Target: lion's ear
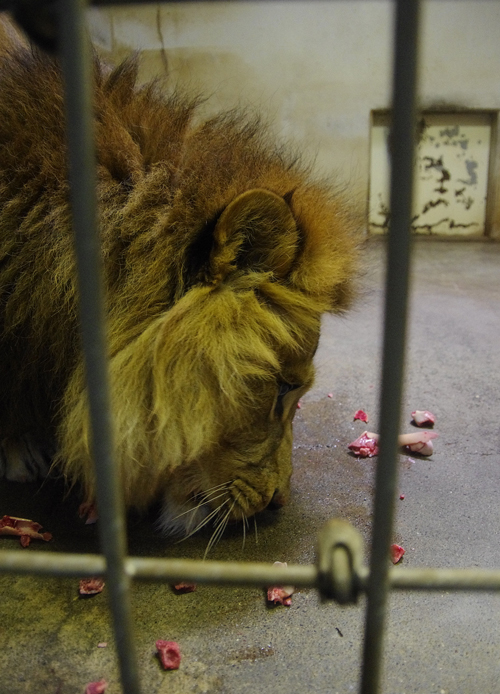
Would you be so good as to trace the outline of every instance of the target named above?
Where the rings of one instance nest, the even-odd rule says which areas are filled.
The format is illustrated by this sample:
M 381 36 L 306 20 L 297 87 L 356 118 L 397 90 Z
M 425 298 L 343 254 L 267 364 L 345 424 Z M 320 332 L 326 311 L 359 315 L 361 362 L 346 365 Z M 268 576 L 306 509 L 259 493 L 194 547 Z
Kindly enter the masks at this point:
M 0 18 L 0 56 L 8 55 L 10 53 L 14 50 L 21 47 L 26 48 L 28 47 L 28 43 L 17 27 L 17 25 L 6 15 L 2 15 Z
M 283 198 L 267 190 L 261 189 L 252 189 L 237 196 L 222 212 L 216 224 L 214 232 L 214 245 L 211 252 L 210 269 L 213 280 L 220 280 L 237 268 L 246 268 L 258 271 L 271 271 L 279 278 L 287 275 L 298 252 L 299 236 L 295 220 L 288 205 Z

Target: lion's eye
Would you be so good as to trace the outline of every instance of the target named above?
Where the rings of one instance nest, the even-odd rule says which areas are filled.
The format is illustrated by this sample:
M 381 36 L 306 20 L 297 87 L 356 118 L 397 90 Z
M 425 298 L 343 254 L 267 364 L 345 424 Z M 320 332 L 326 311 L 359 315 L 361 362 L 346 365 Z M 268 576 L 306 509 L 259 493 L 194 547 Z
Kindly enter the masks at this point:
M 279 385 L 278 399 L 282 398 L 289 392 L 295 390 L 300 387 L 299 385 L 286 383 L 287 382 L 281 382 Z
M 283 413 L 283 399 L 286 394 L 301 387 L 297 384 L 291 384 L 284 382 L 280 382 L 279 387 L 278 394 L 276 404 L 274 410 L 274 415 L 278 417 L 282 417 Z

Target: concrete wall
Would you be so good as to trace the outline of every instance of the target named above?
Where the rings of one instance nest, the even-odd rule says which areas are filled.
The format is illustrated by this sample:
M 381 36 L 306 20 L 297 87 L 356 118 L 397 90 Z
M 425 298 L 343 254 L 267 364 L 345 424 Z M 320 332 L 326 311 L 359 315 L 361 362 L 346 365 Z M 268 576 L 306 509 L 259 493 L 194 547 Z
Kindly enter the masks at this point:
M 144 50 L 142 77 L 164 72 L 167 65 L 172 80 L 192 89 L 210 94 L 207 111 L 214 111 L 237 105 L 249 106 L 263 113 L 275 122 L 278 134 L 297 142 L 306 153 L 316 157 L 319 173 L 339 172 L 365 200 L 368 192 L 370 111 L 390 107 L 393 3 L 389 0 L 309 0 L 292 2 L 245 2 L 171 3 L 90 10 L 89 19 L 93 38 L 104 54 L 117 60 L 135 49 Z M 421 101 L 424 108 L 438 107 L 500 109 L 500 3 L 489 0 L 429 0 L 424 6 L 421 72 Z M 490 208 L 490 217 L 500 219 L 496 209 Z

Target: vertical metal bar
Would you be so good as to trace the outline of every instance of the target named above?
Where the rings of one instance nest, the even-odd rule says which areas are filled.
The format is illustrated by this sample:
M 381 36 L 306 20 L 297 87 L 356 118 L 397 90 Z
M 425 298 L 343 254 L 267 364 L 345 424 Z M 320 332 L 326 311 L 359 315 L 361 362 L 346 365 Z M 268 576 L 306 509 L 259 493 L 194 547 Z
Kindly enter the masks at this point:
M 95 462 L 97 483 L 97 500 L 101 546 L 106 559 L 108 586 L 123 687 L 126 694 L 140 694 L 133 638 L 130 599 L 130 580 L 125 571 L 126 540 L 123 503 L 117 474 L 112 457 L 112 428 L 108 379 L 103 282 L 97 220 L 95 161 L 94 139 L 93 135 L 92 68 L 89 45 L 85 30 L 85 0 L 60 0 L 59 43 L 66 93 L 67 132 L 73 225 L 79 282 L 81 332 L 84 351 L 92 432 L 92 451 Z
M 389 550 L 392 535 L 397 475 L 397 440 L 400 421 L 400 409 L 403 386 L 407 304 L 409 281 L 411 223 L 414 153 L 419 0 L 397 0 L 395 10 L 395 39 L 393 81 L 392 158 L 390 193 L 391 218 L 389 235 L 385 303 L 384 344 L 382 374 L 380 438 L 380 452 L 377 466 L 373 532 L 364 643 L 364 656 L 361 689 L 361 694 L 375 694 L 380 690 L 386 605 L 388 592 Z

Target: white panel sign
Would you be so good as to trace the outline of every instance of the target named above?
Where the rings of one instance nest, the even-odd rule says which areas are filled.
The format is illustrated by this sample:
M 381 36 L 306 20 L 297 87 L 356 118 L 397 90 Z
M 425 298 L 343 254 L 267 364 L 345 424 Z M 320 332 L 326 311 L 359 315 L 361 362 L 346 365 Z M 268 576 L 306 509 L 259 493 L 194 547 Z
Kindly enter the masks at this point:
M 432 235 L 484 235 L 491 128 L 491 121 L 488 114 L 466 113 L 424 114 L 419 123 L 418 143 L 416 153 L 416 172 L 412 228 L 416 233 Z M 387 116 L 375 115 L 371 135 L 370 194 L 369 225 L 370 233 L 383 233 L 387 231 L 390 217 L 389 203 L 390 140 Z

